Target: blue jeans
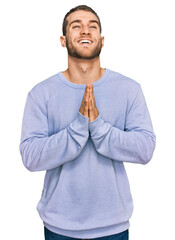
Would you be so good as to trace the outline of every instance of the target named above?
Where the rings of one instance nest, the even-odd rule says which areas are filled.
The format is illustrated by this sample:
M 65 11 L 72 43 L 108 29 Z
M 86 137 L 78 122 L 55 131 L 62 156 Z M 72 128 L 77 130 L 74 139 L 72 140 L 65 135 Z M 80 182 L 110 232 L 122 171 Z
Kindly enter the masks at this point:
M 70 237 L 57 234 L 52 232 L 45 227 L 44 228 L 45 240 L 76 240 L 76 239 L 78 240 L 79 238 L 74 238 Z M 111 235 L 97 238 L 94 238 L 94 240 L 128 240 L 129 238 L 129 231 L 127 230 L 118 234 Z M 80 239 L 83 240 L 89 240 L 87 239 Z

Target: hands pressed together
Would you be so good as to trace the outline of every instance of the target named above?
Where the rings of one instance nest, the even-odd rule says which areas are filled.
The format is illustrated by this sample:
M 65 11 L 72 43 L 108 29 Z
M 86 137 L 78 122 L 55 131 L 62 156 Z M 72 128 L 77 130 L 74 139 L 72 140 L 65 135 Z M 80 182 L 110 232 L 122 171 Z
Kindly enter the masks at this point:
M 86 88 L 84 94 L 81 106 L 80 107 L 79 111 L 83 116 L 88 117 L 89 117 L 89 122 L 92 122 L 93 121 L 98 117 L 99 113 L 99 112 L 96 106 L 94 93 L 93 88 L 93 84 L 86 84 Z

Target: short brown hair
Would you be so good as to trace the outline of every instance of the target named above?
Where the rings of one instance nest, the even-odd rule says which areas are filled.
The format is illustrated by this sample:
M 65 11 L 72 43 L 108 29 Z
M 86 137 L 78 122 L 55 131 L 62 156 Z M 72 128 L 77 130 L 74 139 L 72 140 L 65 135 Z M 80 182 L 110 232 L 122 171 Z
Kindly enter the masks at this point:
M 88 11 L 93 13 L 97 18 L 99 22 L 100 32 L 101 34 L 102 30 L 100 19 L 96 12 L 90 7 L 89 7 L 86 5 L 80 5 L 76 7 L 71 9 L 65 16 L 63 21 L 62 28 L 63 36 L 66 36 L 66 28 L 68 23 L 67 21 L 67 17 L 72 13 L 79 10 Z

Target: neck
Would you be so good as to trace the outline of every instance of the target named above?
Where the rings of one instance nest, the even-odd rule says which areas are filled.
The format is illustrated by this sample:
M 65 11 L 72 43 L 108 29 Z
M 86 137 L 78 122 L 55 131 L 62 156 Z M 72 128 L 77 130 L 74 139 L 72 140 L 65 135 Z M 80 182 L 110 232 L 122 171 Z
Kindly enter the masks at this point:
M 63 72 L 63 74 L 67 79 L 73 83 L 80 84 L 85 84 L 92 83 L 100 79 L 103 75 L 105 71 L 105 69 L 102 69 L 100 66 L 100 59 L 99 57 L 89 60 L 80 59 L 69 56 L 68 59 L 68 68 L 67 70 Z

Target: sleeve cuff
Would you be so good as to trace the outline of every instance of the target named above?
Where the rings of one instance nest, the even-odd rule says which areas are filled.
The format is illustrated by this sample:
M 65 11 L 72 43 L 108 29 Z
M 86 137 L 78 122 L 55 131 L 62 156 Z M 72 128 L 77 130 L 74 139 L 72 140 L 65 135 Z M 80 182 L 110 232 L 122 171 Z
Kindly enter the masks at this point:
M 89 135 L 88 128 L 88 122 L 89 118 L 85 117 L 79 112 L 78 112 L 75 119 L 70 125 L 68 129 L 69 132 L 70 130 L 72 135 L 73 131 L 75 134 L 75 132 L 81 135 L 87 136 Z
M 83 123 L 84 122 L 88 122 L 90 120 L 88 119 L 90 118 L 86 117 L 79 112 L 78 111 L 77 117 L 79 121 Z
M 104 124 L 104 120 L 101 118 L 101 114 L 99 113 L 98 117 L 93 121 L 88 123 L 88 129 L 92 137 L 98 132 L 102 130 L 99 129 L 103 129 Z

